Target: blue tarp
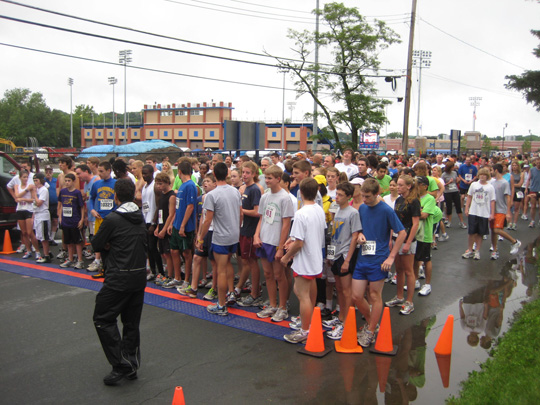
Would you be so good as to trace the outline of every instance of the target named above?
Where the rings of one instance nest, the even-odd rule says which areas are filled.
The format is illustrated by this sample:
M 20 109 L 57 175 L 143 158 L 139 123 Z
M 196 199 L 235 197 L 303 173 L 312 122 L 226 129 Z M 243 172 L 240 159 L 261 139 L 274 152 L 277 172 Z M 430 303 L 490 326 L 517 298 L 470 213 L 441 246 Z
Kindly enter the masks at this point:
M 161 140 L 150 140 L 146 141 L 136 142 L 125 145 L 96 145 L 83 149 L 79 155 L 79 158 L 86 159 L 92 156 L 100 157 L 104 157 L 108 154 L 118 154 L 118 156 L 133 156 L 146 153 L 152 150 L 172 147 L 180 150 L 180 148 L 170 142 Z

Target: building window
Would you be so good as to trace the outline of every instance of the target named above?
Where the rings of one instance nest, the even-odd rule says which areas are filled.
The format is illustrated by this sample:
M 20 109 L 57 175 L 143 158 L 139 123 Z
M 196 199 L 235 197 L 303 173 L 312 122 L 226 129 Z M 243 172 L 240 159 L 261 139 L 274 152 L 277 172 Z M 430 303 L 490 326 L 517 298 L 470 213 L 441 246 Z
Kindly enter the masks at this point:
M 164 131 L 164 137 L 168 137 L 168 131 Z
M 275 137 L 273 138 L 277 137 L 277 132 L 275 131 L 272 132 L 272 137 Z
M 202 110 L 191 110 L 190 114 L 193 115 L 203 115 L 203 114 Z
M 167 110 L 165 111 L 161 111 L 160 115 L 163 116 L 172 116 L 172 111 Z
M 122 138 L 123 137 L 125 137 L 125 133 L 123 130 L 121 133 Z
M 215 135 L 215 131 L 210 131 L 210 137 L 214 137 Z
M 149 136 L 152 137 L 154 136 L 154 131 L 150 131 L 150 132 Z
M 103 136 L 102 135 L 101 131 L 98 131 L 97 136 L 99 137 Z
M 134 137 L 137 137 L 138 135 L 138 131 L 134 131 L 133 134 Z
M 194 137 L 198 137 L 198 131 L 194 131 Z
M 184 116 L 186 115 L 186 111 L 184 110 L 177 110 L 176 112 L 175 110 L 175 115 L 178 116 Z
M 296 137 L 296 133 L 295 132 L 291 132 L 291 138 L 292 138 Z
M 91 132 L 87 131 L 86 136 L 89 137 L 90 137 L 90 133 Z
M 183 137 L 183 131 L 178 131 L 178 137 Z

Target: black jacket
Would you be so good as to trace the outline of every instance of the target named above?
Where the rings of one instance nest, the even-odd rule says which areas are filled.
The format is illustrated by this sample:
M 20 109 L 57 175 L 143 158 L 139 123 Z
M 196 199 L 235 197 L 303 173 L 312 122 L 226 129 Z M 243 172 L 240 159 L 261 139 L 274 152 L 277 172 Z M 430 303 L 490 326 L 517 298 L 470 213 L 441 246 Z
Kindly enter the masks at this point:
M 134 203 L 130 202 L 121 205 L 106 217 L 92 241 L 92 246 L 95 252 L 100 252 L 104 261 L 105 275 L 104 283 L 111 289 L 122 291 L 136 291 L 146 288 L 147 232 L 142 213 Z

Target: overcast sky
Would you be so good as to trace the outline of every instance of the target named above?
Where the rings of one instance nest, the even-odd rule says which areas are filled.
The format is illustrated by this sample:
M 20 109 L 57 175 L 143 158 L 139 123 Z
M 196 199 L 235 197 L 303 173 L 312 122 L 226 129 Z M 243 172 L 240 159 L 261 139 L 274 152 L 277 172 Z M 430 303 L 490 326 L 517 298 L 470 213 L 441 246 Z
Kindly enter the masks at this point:
M 151 47 L 146 45 L 243 60 L 274 64 L 272 59 L 142 34 L 29 9 L 0 0 L 0 15 L 117 39 L 113 40 L 82 35 L 3 19 L 0 23 L 0 92 L 15 88 L 25 88 L 42 93 L 49 107 L 69 112 L 69 77 L 73 78 L 73 105 L 83 104 L 93 106 L 96 112 L 112 111 L 113 91 L 107 80 L 111 75 L 119 78 L 115 90 L 115 111 L 124 111 L 124 68 L 118 64 L 118 51 L 131 48 L 133 61 L 127 72 L 127 111 L 139 111 L 146 104 L 176 104 L 229 101 L 234 106 L 233 119 L 281 121 L 283 100 L 283 76 L 276 68 L 219 59 Z M 540 134 L 540 114 L 517 93 L 504 89 L 505 75 L 521 73 L 525 70 L 540 70 L 540 60 L 531 54 L 538 43 L 529 30 L 540 29 L 540 3 L 529 0 L 418 0 L 414 49 L 432 51 L 431 68 L 422 70 L 420 119 L 421 134 L 426 136 L 449 133 L 450 129 L 472 130 L 474 113 L 468 97 L 481 97 L 477 111 L 476 129 L 489 136 L 502 135 L 503 126 L 508 123 L 505 135 Z M 315 0 L 177 0 L 95 0 L 43 1 L 19 0 L 25 4 L 88 19 L 180 39 L 256 53 L 266 52 L 283 57 L 294 57 L 292 42 L 287 37 L 287 29 L 314 29 Z M 406 67 L 410 16 L 412 0 L 343 1 L 349 7 L 355 6 L 369 19 L 377 18 L 387 22 L 401 37 L 402 43 L 391 47 L 380 55 L 382 74 L 404 75 Z M 395 99 L 405 94 L 405 79 L 398 80 L 395 92 L 383 79 L 377 79 L 380 96 L 391 98 L 395 103 L 387 108 L 390 124 L 380 132 L 403 132 L 404 105 Z M 292 113 L 286 105 L 285 117 L 298 121 L 313 108 L 313 101 L 307 94 L 296 100 L 291 78 L 287 77 L 285 102 L 297 102 Z M 414 69 L 409 134 L 416 135 L 418 107 L 418 71 Z M 37 50 L 96 60 L 92 61 L 37 52 Z M 330 62 L 329 54 L 322 52 L 320 62 Z M 14 48 L 5 44 L 33 49 Z

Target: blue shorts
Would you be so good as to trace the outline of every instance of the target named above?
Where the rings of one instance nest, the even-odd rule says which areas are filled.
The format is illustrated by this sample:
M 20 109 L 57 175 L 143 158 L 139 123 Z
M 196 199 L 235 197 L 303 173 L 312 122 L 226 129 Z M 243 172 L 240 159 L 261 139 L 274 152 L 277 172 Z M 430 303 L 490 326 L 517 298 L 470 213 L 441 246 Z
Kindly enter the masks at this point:
M 256 249 L 256 254 L 258 258 L 265 259 L 271 263 L 275 260 L 276 250 L 277 252 L 277 247 L 275 246 L 263 243 L 261 247 Z
M 387 278 L 388 272 L 382 270 L 381 267 L 382 263 L 369 263 L 357 261 L 357 262 L 352 278 L 355 280 L 366 280 L 372 282 L 382 280 Z
M 214 253 L 215 254 L 229 255 L 230 254 L 237 253 L 238 249 L 238 243 L 231 245 L 224 246 L 218 245 L 212 243 L 211 246 L 210 251 Z

